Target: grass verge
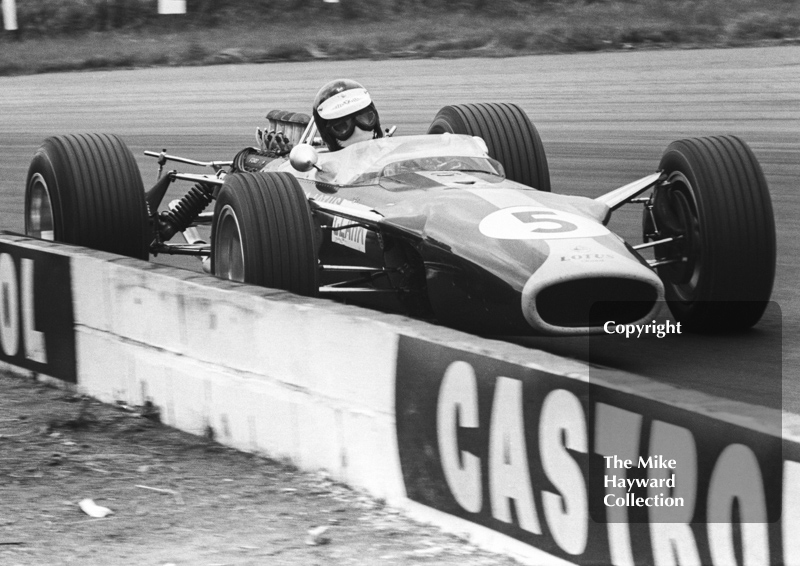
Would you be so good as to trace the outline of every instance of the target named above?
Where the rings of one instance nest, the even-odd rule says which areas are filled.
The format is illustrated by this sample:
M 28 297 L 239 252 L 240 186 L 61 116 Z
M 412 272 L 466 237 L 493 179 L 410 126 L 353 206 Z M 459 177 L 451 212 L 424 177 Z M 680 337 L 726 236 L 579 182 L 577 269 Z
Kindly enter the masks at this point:
M 800 42 L 800 3 L 777 0 L 768 4 L 745 0 L 688 2 L 680 0 L 612 1 L 572 1 L 526 4 L 528 9 L 502 14 L 486 14 L 472 10 L 450 11 L 425 10 L 416 15 L 385 10 L 370 17 L 327 17 L 315 9 L 313 17 L 291 17 L 291 12 L 277 18 L 241 17 L 214 17 L 206 20 L 190 16 L 166 16 L 98 32 L 83 24 L 68 34 L 60 23 L 54 33 L 46 33 L 44 23 L 15 34 L 0 34 L 0 76 L 58 71 L 179 65 L 204 65 L 247 62 L 294 61 L 328 59 L 485 56 L 490 57 L 602 50 L 737 46 Z

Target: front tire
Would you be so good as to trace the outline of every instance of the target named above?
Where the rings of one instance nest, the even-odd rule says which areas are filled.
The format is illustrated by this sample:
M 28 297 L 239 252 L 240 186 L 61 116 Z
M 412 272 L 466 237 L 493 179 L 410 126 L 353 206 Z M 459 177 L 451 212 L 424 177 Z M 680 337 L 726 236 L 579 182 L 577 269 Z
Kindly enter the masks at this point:
M 55 136 L 47 138 L 35 153 L 28 171 L 25 196 L 25 233 L 29 236 L 72 244 L 146 260 L 149 256 L 151 234 L 142 180 L 134 157 L 121 139 L 113 135 L 97 134 Z
M 545 151 L 537 130 L 523 110 L 517 104 L 503 103 L 474 103 L 445 106 L 438 112 L 428 130 L 428 134 L 454 133 L 480 137 L 485 141 L 490 156 L 502 164 L 509 179 L 545 192 L 551 192 L 549 171 Z
M 297 180 L 289 173 L 244 173 L 227 176 L 216 201 L 212 231 L 211 271 L 218 277 L 287 291 L 306 296 L 317 296 L 319 289 L 319 272 L 312 217 L 307 198 Z
M 756 324 L 764 313 L 773 287 L 776 259 L 776 238 L 774 216 L 767 184 L 757 159 L 745 142 L 732 135 L 679 140 L 669 145 L 658 166 L 667 176 L 667 184 L 657 188 L 654 197 L 654 210 L 659 237 L 682 236 L 678 242 L 655 247 L 656 260 L 684 257 L 685 261 L 657 268 L 665 286 L 666 298 L 672 313 L 688 330 L 704 332 L 745 330 Z

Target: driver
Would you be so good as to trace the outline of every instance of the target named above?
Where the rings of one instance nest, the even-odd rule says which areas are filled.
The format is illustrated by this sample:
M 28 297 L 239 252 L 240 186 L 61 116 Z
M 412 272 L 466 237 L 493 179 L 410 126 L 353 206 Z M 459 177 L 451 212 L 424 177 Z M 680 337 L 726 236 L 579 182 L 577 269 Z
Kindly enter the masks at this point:
M 358 142 L 383 137 L 378 114 L 367 90 L 358 82 L 348 79 L 338 79 L 325 84 L 316 95 L 313 106 L 313 115 L 318 132 L 330 151 L 336 151 Z

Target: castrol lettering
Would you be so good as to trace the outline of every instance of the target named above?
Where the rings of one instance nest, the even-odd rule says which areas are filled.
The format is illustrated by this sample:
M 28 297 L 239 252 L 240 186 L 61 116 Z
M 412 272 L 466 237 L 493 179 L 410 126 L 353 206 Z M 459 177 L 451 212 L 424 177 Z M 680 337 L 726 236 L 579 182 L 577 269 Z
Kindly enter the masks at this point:
M 20 273 L 17 269 L 13 257 L 6 252 L 0 255 L 0 347 L 6 356 L 16 356 L 23 344 L 25 357 L 36 362 L 47 363 L 47 357 L 43 334 L 34 328 L 34 319 L 33 274 L 34 264 L 32 260 L 27 258 L 21 259 L 22 268 Z
M 776 435 L 645 397 L 488 356 L 402 336 L 398 349 L 395 398 L 399 453 L 407 497 L 413 501 L 512 538 L 566 562 L 588 564 L 679 566 L 685 564 L 762 564 L 795 563 L 800 555 L 800 547 L 792 527 L 800 516 L 800 462 L 800 447 Z M 782 521 L 782 530 L 769 524 Z
M 31 247 L 17 245 L 13 242 L 0 241 L 0 361 L 72 383 L 77 381 L 75 342 L 74 304 L 69 256 Z

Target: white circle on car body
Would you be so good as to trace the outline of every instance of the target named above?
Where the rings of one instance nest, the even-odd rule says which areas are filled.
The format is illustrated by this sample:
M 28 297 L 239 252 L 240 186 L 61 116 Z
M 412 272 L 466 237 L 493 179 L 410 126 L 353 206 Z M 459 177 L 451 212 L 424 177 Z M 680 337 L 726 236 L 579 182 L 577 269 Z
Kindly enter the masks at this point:
M 572 213 L 539 206 L 517 206 L 498 210 L 483 218 L 479 225 L 480 232 L 487 237 L 498 239 L 523 240 L 542 240 L 576 238 L 590 238 L 602 236 L 611 232 L 603 225 L 592 219 Z

